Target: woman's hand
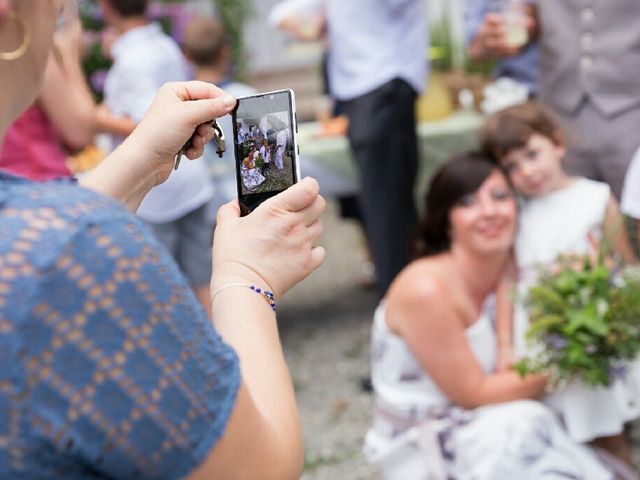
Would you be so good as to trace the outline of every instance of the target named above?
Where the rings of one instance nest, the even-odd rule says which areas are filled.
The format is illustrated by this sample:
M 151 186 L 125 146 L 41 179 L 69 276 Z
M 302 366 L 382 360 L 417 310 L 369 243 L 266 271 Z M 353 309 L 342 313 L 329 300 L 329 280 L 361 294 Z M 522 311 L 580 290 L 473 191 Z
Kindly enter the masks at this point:
M 522 51 L 523 46 L 511 46 L 508 40 L 508 27 L 506 23 L 505 14 L 497 12 L 490 12 L 485 15 L 483 22 L 475 37 L 471 43 L 468 51 L 473 59 L 481 61 L 493 58 L 506 58 L 514 56 L 518 54 Z M 531 8 L 527 7 L 521 11 L 523 24 L 527 31 L 530 39 L 534 35 L 537 27 L 537 23 L 535 17 L 535 11 Z
M 165 181 L 171 173 L 177 153 L 193 134 L 193 147 L 186 151 L 187 158 L 194 159 L 202 155 L 204 146 L 213 138 L 213 129 L 204 123 L 229 113 L 235 107 L 236 99 L 214 85 L 203 82 L 193 81 L 167 83 L 160 89 L 148 111 L 133 132 L 120 147 L 90 172 L 80 179 L 82 185 L 121 201 L 131 210 L 135 212 L 143 198 L 151 188 Z
M 126 143 L 133 144 L 133 148 L 146 151 L 149 172 L 155 174 L 154 185 L 158 185 L 167 179 L 173 167 L 176 154 L 195 132 L 192 147 L 185 152 L 186 157 L 191 160 L 202 156 L 204 147 L 213 137 L 213 129 L 204 123 L 222 116 L 230 112 L 236 104 L 236 99 L 219 88 L 209 83 L 194 81 L 190 82 L 171 82 L 164 85 L 158 92 L 151 106 Z
M 212 293 L 230 282 L 249 282 L 273 291 L 278 298 L 322 264 L 326 255 L 324 249 L 316 244 L 322 233 L 322 225 L 319 219 L 325 208 L 325 200 L 320 196 L 318 182 L 310 177 L 305 179 L 266 201 L 247 216 L 241 217 L 237 201 L 229 203 L 219 209 L 213 247 L 213 268 Z
M 66 69 L 69 62 L 78 63 L 81 59 L 83 51 L 83 29 L 80 17 L 73 8 L 64 12 L 64 21 L 61 26 L 57 26 L 53 41 L 53 54 L 58 57 L 57 59 Z

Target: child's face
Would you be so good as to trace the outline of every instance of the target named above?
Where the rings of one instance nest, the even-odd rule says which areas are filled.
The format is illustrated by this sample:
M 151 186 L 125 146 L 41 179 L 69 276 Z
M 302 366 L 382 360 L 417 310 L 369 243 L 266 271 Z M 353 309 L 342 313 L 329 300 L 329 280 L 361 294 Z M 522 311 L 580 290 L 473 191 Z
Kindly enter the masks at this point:
M 561 163 L 566 151 L 564 146 L 556 143 L 549 138 L 539 134 L 532 134 L 525 147 L 511 151 L 499 161 L 505 169 L 515 189 L 525 197 L 539 197 L 557 190 L 561 187 L 566 177 Z

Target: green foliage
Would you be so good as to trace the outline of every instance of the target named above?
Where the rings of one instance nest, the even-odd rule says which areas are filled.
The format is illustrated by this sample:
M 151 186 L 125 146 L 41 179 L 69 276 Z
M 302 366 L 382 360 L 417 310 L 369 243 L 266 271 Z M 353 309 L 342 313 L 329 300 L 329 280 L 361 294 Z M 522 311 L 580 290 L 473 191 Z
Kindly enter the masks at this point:
M 227 31 L 232 51 L 232 63 L 235 67 L 234 76 L 242 81 L 245 78 L 248 72 L 246 49 L 244 42 L 244 29 L 247 19 L 254 14 L 254 9 L 253 0 L 212 0 L 214 1 L 222 21 Z
M 431 66 L 434 71 L 445 72 L 453 70 L 456 68 L 461 69 L 467 73 L 478 74 L 490 77 L 495 68 L 496 64 L 495 59 L 479 63 L 466 56 L 464 44 L 456 41 L 451 29 L 451 23 L 448 15 L 444 13 L 438 21 L 430 24 L 430 44 L 429 55 Z
M 452 35 L 449 17 L 445 13 L 438 22 L 430 25 L 430 46 L 429 55 L 431 62 L 431 67 L 436 71 L 449 71 L 453 69 L 457 49 L 461 47 L 456 44 Z
M 581 267 L 575 268 L 575 259 L 561 259 L 557 271 L 543 273 L 538 284 L 528 291 L 525 303 L 528 309 L 530 324 L 527 337 L 535 353 L 521 360 L 515 367 L 522 376 L 532 373 L 549 373 L 553 385 L 559 385 L 576 378 L 594 386 L 608 386 L 616 375 L 624 373 L 625 364 L 640 355 L 640 275 L 637 268 L 629 267 L 616 270 L 605 265 L 602 256 L 594 266 L 590 261 L 583 261 Z

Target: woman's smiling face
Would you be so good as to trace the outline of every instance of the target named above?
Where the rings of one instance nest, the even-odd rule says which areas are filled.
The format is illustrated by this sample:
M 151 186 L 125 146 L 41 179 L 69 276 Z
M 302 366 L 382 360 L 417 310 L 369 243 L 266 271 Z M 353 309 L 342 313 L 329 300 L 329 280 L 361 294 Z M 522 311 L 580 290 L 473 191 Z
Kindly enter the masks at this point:
M 513 244 L 516 229 L 517 211 L 517 205 L 513 194 L 505 175 L 496 168 L 477 190 L 463 197 L 450 212 L 450 232 L 452 247 L 461 246 L 481 254 L 490 254 L 509 249 Z

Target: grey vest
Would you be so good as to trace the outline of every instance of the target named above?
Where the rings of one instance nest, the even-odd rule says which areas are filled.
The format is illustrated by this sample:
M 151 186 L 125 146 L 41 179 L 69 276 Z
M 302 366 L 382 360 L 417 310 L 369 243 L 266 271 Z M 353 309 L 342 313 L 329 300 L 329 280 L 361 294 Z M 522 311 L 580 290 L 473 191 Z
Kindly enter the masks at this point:
M 572 112 L 577 108 L 583 98 L 587 97 L 602 113 L 611 116 L 640 104 L 640 0 L 538 0 L 541 51 L 540 60 L 540 80 L 539 93 L 542 100 L 566 112 Z

